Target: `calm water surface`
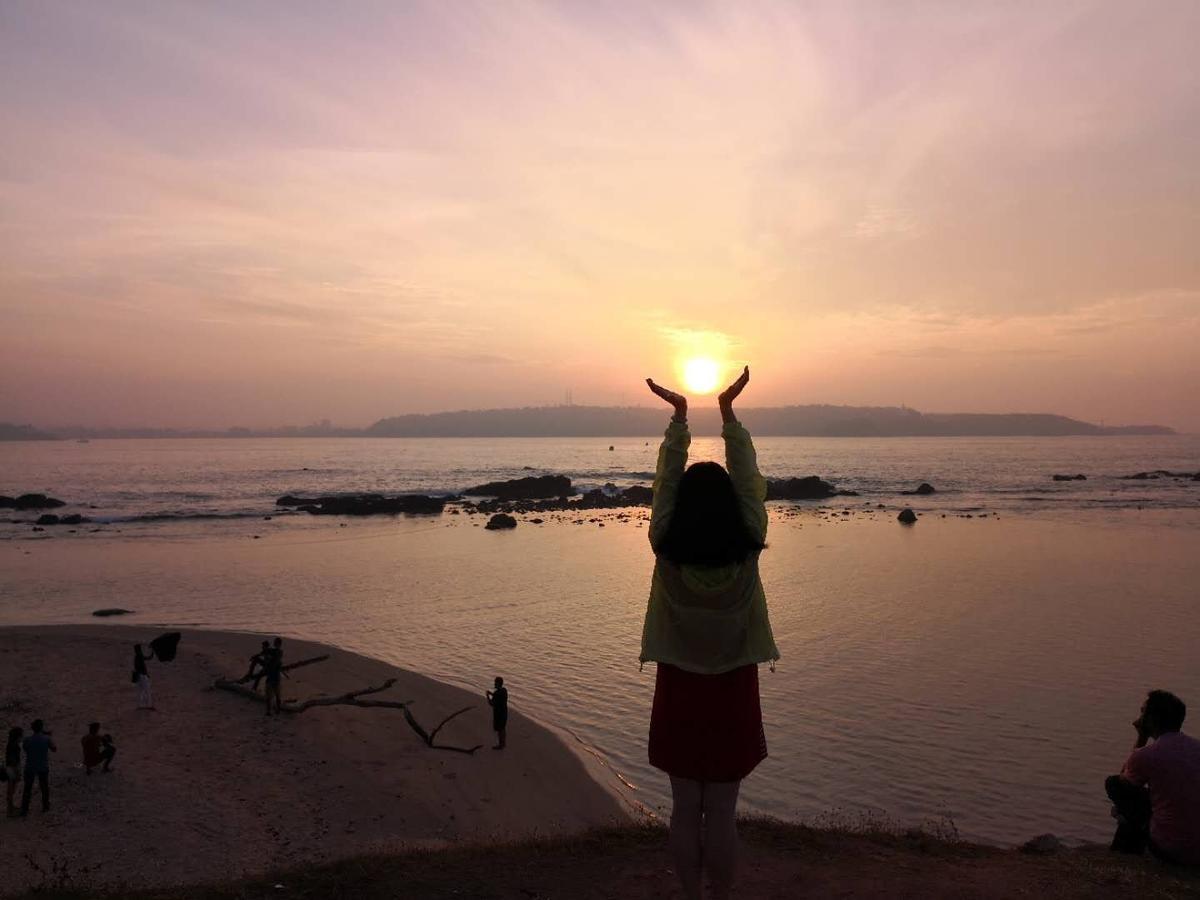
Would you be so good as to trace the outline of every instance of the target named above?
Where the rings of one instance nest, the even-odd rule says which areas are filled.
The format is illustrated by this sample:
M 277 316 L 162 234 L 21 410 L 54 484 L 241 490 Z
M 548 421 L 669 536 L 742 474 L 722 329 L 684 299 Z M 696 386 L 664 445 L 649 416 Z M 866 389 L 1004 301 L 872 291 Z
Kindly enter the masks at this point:
M 1197 469 L 1195 439 L 762 440 L 761 467 L 770 474 L 819 474 L 865 493 L 819 511 L 776 505 L 762 570 L 783 663 L 761 677 L 770 758 L 745 783 L 747 809 L 803 820 L 832 809 L 880 811 L 907 824 L 947 816 L 969 837 L 1010 843 L 1047 830 L 1075 840 L 1105 840 L 1111 828 L 1099 783 L 1118 767 L 1132 739 L 1131 721 L 1145 688 L 1165 686 L 1200 705 L 1196 595 L 1200 594 L 1200 485 L 1179 481 L 1126 482 L 1114 476 L 1150 469 Z M 654 447 L 616 447 L 611 465 L 606 441 L 499 441 L 175 441 L 0 445 L 0 494 L 40 489 L 112 516 L 113 524 L 31 533 L 28 524 L 11 525 L 0 542 L 0 623 L 88 622 L 92 608 L 117 605 L 138 610 L 136 621 L 269 631 L 331 642 L 482 691 L 499 672 L 510 681 L 515 707 L 565 726 L 607 758 L 651 807 L 666 804 L 667 780 L 644 762 L 653 666 L 639 672 L 636 657 L 651 565 L 642 514 L 589 521 L 565 514 L 506 533 L 487 532 L 470 516 L 340 522 L 299 516 L 262 520 L 276 495 L 296 490 L 433 489 L 434 471 L 448 490 L 534 468 L 573 473 L 577 481 L 635 481 L 652 466 Z M 897 526 L 893 508 L 911 498 L 925 514 L 915 528 Z M 925 479 L 946 490 L 932 499 L 897 497 L 894 491 Z M 123 521 L 168 502 L 182 515 L 175 521 Z M 1057 470 L 1087 473 L 1090 480 L 1061 487 L 1044 476 Z M 205 508 L 243 516 L 215 521 L 190 517 Z M 717 453 L 716 442 L 696 440 L 696 458 Z M 982 506 L 988 517 L 959 518 Z

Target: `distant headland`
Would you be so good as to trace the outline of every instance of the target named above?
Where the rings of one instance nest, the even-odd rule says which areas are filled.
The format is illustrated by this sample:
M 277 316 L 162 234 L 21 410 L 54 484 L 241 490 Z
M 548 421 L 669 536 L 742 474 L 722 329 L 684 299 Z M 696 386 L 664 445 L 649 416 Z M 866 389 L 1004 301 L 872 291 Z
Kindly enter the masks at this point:
M 0 440 L 85 440 L 94 438 L 257 437 L 612 437 L 651 436 L 662 430 L 668 412 L 657 407 L 610 407 L 562 405 L 554 406 L 412 414 L 383 418 L 366 428 L 340 428 L 325 422 L 308 426 L 286 426 L 258 429 L 197 430 L 150 428 L 93 428 L 81 427 L 37 428 L 0 422 Z M 925 413 L 906 407 L 865 407 L 822 405 L 801 405 L 738 410 L 743 421 L 757 436 L 852 437 L 1146 435 L 1175 435 L 1175 429 L 1159 425 L 1105 426 L 1058 415 L 1038 413 L 985 414 L 981 413 Z M 716 409 L 695 409 L 690 416 L 692 430 L 699 434 L 719 434 L 720 420 Z

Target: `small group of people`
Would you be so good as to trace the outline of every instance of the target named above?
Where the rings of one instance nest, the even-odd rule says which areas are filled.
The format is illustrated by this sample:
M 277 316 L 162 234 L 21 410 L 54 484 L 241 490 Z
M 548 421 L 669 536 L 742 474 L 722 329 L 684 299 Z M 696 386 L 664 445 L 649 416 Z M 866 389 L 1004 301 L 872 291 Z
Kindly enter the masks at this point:
M 43 813 L 50 809 L 49 770 L 50 753 L 57 753 L 57 746 L 41 718 L 30 723 L 30 733 L 27 737 L 20 726 L 11 727 L 8 734 L 3 772 L 4 779 L 7 783 L 7 813 L 9 817 L 28 815 L 35 781 L 40 789 Z M 93 721 L 81 740 L 83 768 L 89 776 L 96 767 L 108 774 L 116 754 L 116 747 L 111 734 L 100 734 L 101 724 Z M 19 810 L 15 803 L 16 787 L 22 781 L 23 785 L 22 801 Z
M 249 669 L 241 681 L 253 680 L 252 690 L 257 692 L 260 682 L 265 682 L 264 692 L 266 703 L 266 715 L 277 714 L 281 712 L 281 679 L 287 676 L 283 659 L 283 643 L 281 637 L 275 637 L 273 641 L 263 640 L 259 652 L 250 657 Z

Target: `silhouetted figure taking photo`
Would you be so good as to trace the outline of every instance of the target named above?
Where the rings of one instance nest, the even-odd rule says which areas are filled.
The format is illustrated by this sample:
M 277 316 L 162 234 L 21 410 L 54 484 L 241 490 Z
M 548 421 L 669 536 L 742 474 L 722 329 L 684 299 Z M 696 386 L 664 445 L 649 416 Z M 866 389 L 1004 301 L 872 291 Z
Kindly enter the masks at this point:
M 1187 706 L 1177 697 L 1168 691 L 1150 691 L 1134 724 L 1137 734 L 1137 741 L 1120 774 L 1108 777 L 1105 785 L 1118 825 L 1111 846 L 1113 851 L 1140 854 L 1147 849 L 1155 856 L 1166 861 L 1187 865 L 1200 865 L 1200 741 L 1181 732 Z
M 492 708 L 493 728 L 497 734 L 497 744 L 492 748 L 498 750 L 506 748 L 506 730 L 508 714 L 508 692 L 504 685 L 504 681 L 502 677 L 497 676 L 494 681 L 494 691 L 485 691 L 485 695 L 489 704 Z
M 685 899 L 700 899 L 703 871 L 708 873 L 713 897 L 722 900 L 731 894 L 736 850 L 736 803 L 741 781 L 767 756 L 759 696 L 758 664 L 778 660 L 758 567 L 767 527 L 766 483 L 759 472 L 750 435 L 733 414 L 733 402 L 749 382 L 749 367 L 719 397 L 727 469 L 712 461 L 687 465 L 689 442 L 686 398 L 647 379 L 651 391 L 675 408 L 657 458 L 649 536 L 655 561 L 642 638 L 640 661 L 658 663 L 647 750 L 651 764 L 670 775 L 673 801 L 669 842 Z

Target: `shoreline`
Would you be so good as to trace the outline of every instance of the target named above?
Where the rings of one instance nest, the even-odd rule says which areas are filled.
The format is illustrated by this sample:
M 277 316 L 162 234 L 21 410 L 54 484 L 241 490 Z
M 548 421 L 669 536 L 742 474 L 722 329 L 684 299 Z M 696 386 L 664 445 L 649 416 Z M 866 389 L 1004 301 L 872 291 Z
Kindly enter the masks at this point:
M 184 630 L 175 662 L 150 664 L 157 712 L 138 711 L 128 675 L 132 642 L 146 642 L 164 628 L 153 625 L 102 624 L 0 627 L 0 657 L 4 662 L 4 724 L 28 727 L 29 719 L 44 718 L 59 747 L 51 762 L 51 810 L 43 815 L 36 792 L 28 819 L 5 819 L 0 861 L 10 874 L 3 891 L 31 889 L 39 877 L 27 853 L 44 869 L 64 865 L 93 884 L 158 886 L 206 883 L 257 876 L 266 871 L 375 853 L 566 835 L 636 821 L 635 803 L 614 779 L 559 732 L 521 713 L 519 697 L 510 714 L 508 749 L 491 750 L 490 713 L 483 696 L 333 645 L 284 638 L 288 663 L 329 652 L 331 660 L 294 671 L 283 685 L 284 701 L 339 695 L 395 678 L 395 686 L 372 697 L 413 702 L 412 712 L 429 731 L 444 717 L 467 705 L 470 709 L 445 725 L 436 742 L 467 747 L 483 745 L 474 755 L 430 748 L 421 741 L 399 710 L 327 705 L 268 719 L 261 704 L 226 692 L 207 689 L 217 676 L 239 677 L 263 635 L 238 631 Z M 112 773 L 87 775 L 78 767 L 79 739 L 94 719 L 113 736 L 118 750 Z

